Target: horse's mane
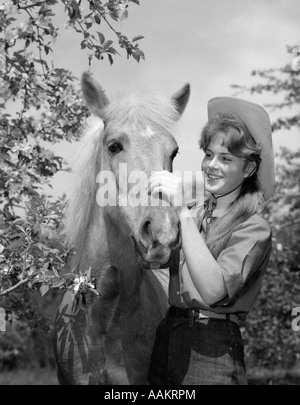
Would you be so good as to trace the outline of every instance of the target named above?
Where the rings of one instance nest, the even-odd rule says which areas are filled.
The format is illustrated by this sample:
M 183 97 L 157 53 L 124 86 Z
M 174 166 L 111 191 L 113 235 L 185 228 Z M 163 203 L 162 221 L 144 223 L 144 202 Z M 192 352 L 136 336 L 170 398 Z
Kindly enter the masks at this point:
M 75 164 L 71 164 L 73 177 L 68 194 L 68 205 L 65 218 L 64 235 L 68 244 L 78 252 L 82 249 L 91 219 L 93 205 L 96 204 L 96 197 L 97 187 L 96 178 L 100 169 L 97 162 L 97 158 L 100 153 L 101 145 L 103 134 L 103 122 L 99 117 L 92 116 L 87 121 L 87 125 L 82 134 L 81 139 L 78 143 L 78 149 L 73 158 Z M 148 90 L 127 96 L 116 96 L 105 109 L 104 113 L 104 117 L 105 122 L 109 122 L 110 130 L 120 130 L 124 124 L 135 125 L 137 129 L 144 130 L 147 126 L 153 129 L 169 131 L 178 117 L 178 113 L 171 98 L 167 98 L 156 91 L 147 89 Z
M 72 179 L 68 186 L 67 199 L 68 197 L 68 204 L 65 217 L 63 233 L 67 243 L 77 251 L 84 242 L 83 236 L 89 225 L 92 212 L 92 207 L 96 200 L 96 194 L 97 158 L 100 148 L 101 134 L 103 130 L 103 123 L 101 119 L 92 115 L 87 121 L 87 125 L 82 132 L 82 136 L 77 146 L 77 150 L 73 156 L 70 163 L 72 170 Z

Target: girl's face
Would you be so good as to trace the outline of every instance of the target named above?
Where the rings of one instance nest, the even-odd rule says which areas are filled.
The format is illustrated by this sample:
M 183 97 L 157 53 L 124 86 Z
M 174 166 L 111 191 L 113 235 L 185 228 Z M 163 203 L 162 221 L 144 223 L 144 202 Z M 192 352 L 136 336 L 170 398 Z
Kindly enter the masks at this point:
M 245 159 L 232 155 L 223 144 L 223 134 L 221 133 L 213 138 L 205 151 L 205 156 L 202 162 L 201 168 L 203 172 L 204 182 L 205 189 L 216 196 L 220 196 L 230 192 L 239 186 L 248 175 L 245 171 L 245 166 L 246 162 Z

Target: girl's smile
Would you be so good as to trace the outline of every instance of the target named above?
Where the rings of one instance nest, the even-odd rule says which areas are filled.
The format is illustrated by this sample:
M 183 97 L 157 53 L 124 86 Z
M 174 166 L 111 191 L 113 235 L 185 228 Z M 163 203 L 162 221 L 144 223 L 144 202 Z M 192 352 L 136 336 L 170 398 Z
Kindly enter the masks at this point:
M 207 175 L 208 182 L 210 180 L 212 181 L 224 178 L 222 176 L 218 176 L 214 174 L 209 173 L 209 172 L 206 173 Z

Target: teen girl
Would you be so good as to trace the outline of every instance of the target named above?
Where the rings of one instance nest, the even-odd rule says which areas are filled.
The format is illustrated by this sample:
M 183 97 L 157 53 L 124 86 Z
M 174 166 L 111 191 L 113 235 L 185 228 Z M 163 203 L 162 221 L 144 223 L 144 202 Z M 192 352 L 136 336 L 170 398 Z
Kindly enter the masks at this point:
M 271 232 L 269 224 L 259 213 L 274 191 L 274 161 L 270 121 L 267 113 L 261 106 L 241 99 L 229 97 L 217 97 L 208 102 L 208 122 L 202 132 L 199 144 L 205 153 L 201 166 L 207 198 L 203 207 L 197 205 L 189 210 L 186 205 L 175 206 L 174 202 L 183 189 L 181 179 L 166 171 L 156 173 L 150 178 L 149 191 L 154 194 L 161 192 L 176 209 L 181 222 L 182 248 L 178 262 L 170 265 L 169 300 L 170 306 L 164 319 L 158 327 L 149 372 L 149 383 L 162 385 L 205 384 L 247 384 L 244 356 L 244 349 L 239 326 L 240 319 L 245 319 L 252 307 L 260 289 L 262 276 L 268 263 L 271 249 Z

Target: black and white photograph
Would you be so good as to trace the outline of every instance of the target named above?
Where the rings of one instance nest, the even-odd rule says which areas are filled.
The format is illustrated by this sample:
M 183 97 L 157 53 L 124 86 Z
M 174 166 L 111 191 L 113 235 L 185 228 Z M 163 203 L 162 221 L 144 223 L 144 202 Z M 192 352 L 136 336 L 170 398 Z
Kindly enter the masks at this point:
M 296 0 L 0 0 L 0 385 L 38 386 L 101 385 L 97 399 L 120 399 L 135 402 L 141 399 L 202 399 L 201 386 L 267 385 L 300 385 L 300 2 Z

